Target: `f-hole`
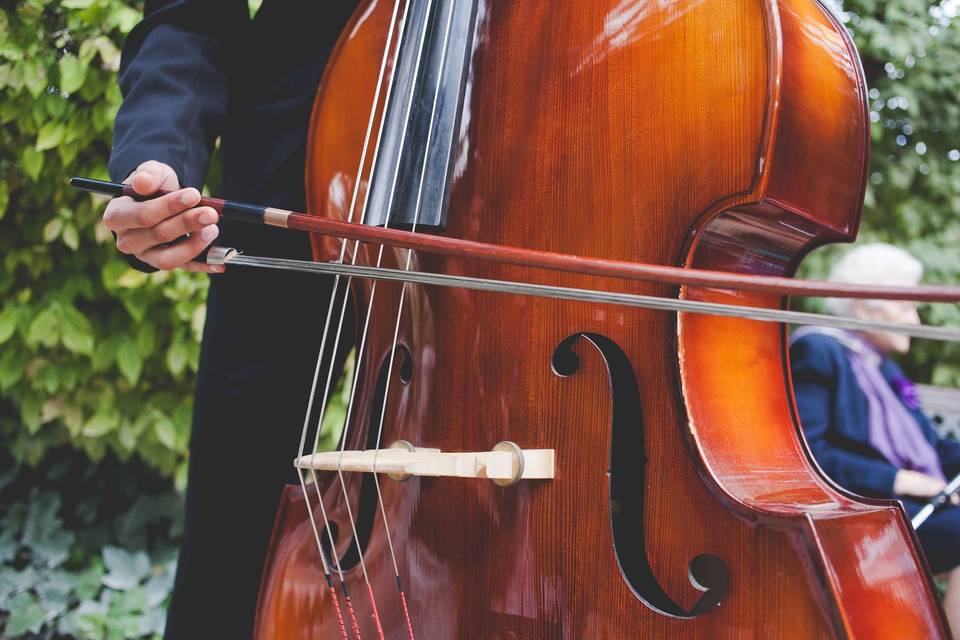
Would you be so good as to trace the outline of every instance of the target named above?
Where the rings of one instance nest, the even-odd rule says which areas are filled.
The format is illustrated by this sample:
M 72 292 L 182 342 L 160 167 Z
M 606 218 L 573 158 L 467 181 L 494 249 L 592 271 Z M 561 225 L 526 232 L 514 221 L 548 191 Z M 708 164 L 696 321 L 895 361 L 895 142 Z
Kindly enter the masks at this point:
M 688 578 L 692 586 L 703 594 L 690 610 L 684 609 L 665 592 L 653 572 L 646 553 L 643 527 L 645 474 L 648 461 L 645 454 L 642 410 L 638 385 L 632 363 L 618 344 L 603 335 L 585 332 L 573 334 L 562 341 L 554 351 L 551 364 L 555 373 L 561 377 L 573 376 L 580 369 L 580 357 L 572 350 L 581 337 L 598 350 L 606 365 L 612 400 L 609 488 L 610 519 L 614 543 L 614 550 L 622 575 L 637 597 L 652 610 L 667 616 L 690 619 L 707 612 L 720 603 L 729 587 L 729 572 L 723 560 L 716 555 L 705 553 L 696 555 L 688 565 Z
M 362 478 L 357 508 L 355 512 L 356 539 L 359 544 L 351 542 L 340 560 L 341 571 L 348 571 L 359 563 L 360 555 L 358 547 L 366 554 L 377 512 L 376 484 L 373 474 L 365 473 Z M 389 354 L 384 357 L 379 369 L 369 420 L 365 445 L 366 450 L 376 448 L 381 411 L 386 410 L 383 406 L 389 369 Z M 396 349 L 394 370 L 392 375 L 399 379 L 402 384 L 408 384 L 413 375 L 413 357 L 406 345 L 398 344 Z M 332 556 L 328 539 L 325 534 L 321 539 L 328 558 Z M 338 529 L 335 523 L 331 522 L 329 528 L 336 542 Z

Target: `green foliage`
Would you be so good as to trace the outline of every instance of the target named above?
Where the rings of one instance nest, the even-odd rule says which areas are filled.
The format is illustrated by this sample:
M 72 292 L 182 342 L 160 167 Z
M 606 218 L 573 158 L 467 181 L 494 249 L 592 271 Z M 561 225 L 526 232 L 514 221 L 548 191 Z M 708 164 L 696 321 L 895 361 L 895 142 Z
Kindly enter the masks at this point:
M 113 246 L 112 237 L 99 220 L 105 200 L 71 190 L 65 181 L 73 174 L 105 178 L 112 126 L 120 100 L 116 79 L 121 41 L 139 18 L 139 10 L 123 0 L 35 0 L 4 4 L 0 18 L 0 326 L 0 436 L 18 460 L 37 465 L 51 447 L 68 444 L 84 451 L 94 461 L 111 451 L 123 459 L 136 457 L 184 483 L 193 385 L 203 321 L 206 279 L 181 272 L 146 275 L 130 269 Z
M 862 59 L 869 89 L 872 142 L 872 157 L 864 212 L 858 242 L 883 241 L 904 247 L 925 264 L 925 282 L 960 284 L 960 111 L 957 80 L 960 76 L 960 20 L 955 15 L 959 3 L 924 0 L 843 0 L 840 15 L 853 34 Z M 960 345 L 916 340 L 904 366 L 916 379 L 950 387 L 960 387 Z M 928 324 L 960 326 L 960 307 L 942 304 L 921 306 L 921 317 Z M 845 249 L 832 247 L 814 253 L 805 261 L 801 276 L 822 276 Z M 819 309 L 818 302 L 808 304 L 808 308 Z
M 119 465 L 111 455 L 94 467 L 79 453 L 60 450 L 48 456 L 59 460 L 40 469 L 14 468 L 0 476 L 0 594 L 0 636 L 5 638 L 64 637 L 83 639 L 109 639 L 156 638 L 163 634 L 166 606 L 175 575 L 175 542 L 180 532 L 181 498 L 169 488 L 169 481 L 131 465 Z M 8 469 L 12 462 L 4 455 L 3 462 Z

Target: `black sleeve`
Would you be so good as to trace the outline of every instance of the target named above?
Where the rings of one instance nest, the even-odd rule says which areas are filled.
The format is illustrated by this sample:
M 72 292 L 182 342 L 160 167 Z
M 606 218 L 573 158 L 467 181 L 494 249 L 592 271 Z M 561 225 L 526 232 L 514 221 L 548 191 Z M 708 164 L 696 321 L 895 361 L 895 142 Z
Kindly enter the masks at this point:
M 182 186 L 202 187 L 214 143 L 220 132 L 226 109 L 229 87 L 231 49 L 242 41 L 249 22 L 248 0 L 147 0 L 142 21 L 130 33 L 123 47 L 119 79 L 123 100 L 115 121 L 113 148 L 109 164 L 109 174 L 114 181 L 123 181 L 142 161 L 155 160 L 169 164 L 177 174 Z

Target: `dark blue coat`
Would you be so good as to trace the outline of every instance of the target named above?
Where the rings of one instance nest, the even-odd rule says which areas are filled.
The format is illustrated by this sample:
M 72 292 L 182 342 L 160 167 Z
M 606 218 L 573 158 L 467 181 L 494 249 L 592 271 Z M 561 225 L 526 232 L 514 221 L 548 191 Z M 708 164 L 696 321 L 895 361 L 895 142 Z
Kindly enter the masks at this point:
M 842 487 L 865 496 L 892 498 L 894 477 L 898 469 L 870 446 L 868 435 L 868 402 L 856 379 L 845 347 L 833 337 L 821 334 L 810 334 L 797 339 L 790 348 L 791 368 L 797 406 L 805 435 L 814 457 L 825 473 Z M 942 468 L 948 479 L 960 471 L 960 443 L 939 437 L 923 413 L 908 408 L 926 437 L 934 446 L 940 458 Z M 903 373 L 895 362 L 888 358 L 881 364 L 881 372 L 888 381 Z

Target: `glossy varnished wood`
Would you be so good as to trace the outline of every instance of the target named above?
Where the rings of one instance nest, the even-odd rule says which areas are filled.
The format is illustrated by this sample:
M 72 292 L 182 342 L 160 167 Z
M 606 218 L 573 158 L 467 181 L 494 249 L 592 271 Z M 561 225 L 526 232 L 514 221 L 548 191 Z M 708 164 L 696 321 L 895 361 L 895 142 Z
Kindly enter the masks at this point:
M 914 541 L 897 506 L 853 500 L 822 478 L 805 452 L 791 407 L 783 329 L 737 320 L 687 316 L 411 285 L 403 310 L 399 341 L 412 353 L 413 375 L 407 384 L 394 376 L 389 389 L 383 445 L 400 439 L 448 451 L 484 451 L 500 440 L 556 451 L 556 478 L 503 488 L 484 482 L 440 478 L 380 483 L 415 629 L 420 638 L 875 637 L 879 627 L 903 637 L 943 637 L 945 629 Z M 587 2 L 481 2 L 445 236 L 521 247 L 657 264 L 696 266 L 747 273 L 789 275 L 802 255 L 819 243 L 853 238 L 859 216 L 866 151 L 862 81 L 849 41 L 818 4 L 807 0 L 599 1 Z M 718 608 L 693 619 L 669 617 L 644 606 L 620 572 L 610 522 L 611 382 L 604 359 L 585 339 L 574 343 L 580 369 L 560 376 L 550 362 L 558 344 L 579 331 L 603 335 L 619 345 L 633 366 L 641 409 L 628 428 L 642 429 L 647 466 L 635 484 L 649 565 L 668 596 L 687 609 L 701 596 L 688 580 L 689 561 L 702 552 L 718 555 L 730 569 L 730 590 Z M 315 105 L 307 172 L 310 213 L 346 220 L 392 3 L 372 0 L 362 4 L 333 55 Z M 292 489 L 285 498 L 264 576 L 257 625 L 258 638 L 339 638 L 302 496 Z M 395 284 L 354 283 L 355 304 L 362 312 L 373 297 L 373 328 L 362 355 L 359 391 L 347 449 L 366 449 L 376 379 L 389 350 L 401 287 Z M 661 295 L 677 295 L 670 286 L 523 270 L 518 267 L 420 253 L 416 269 Z M 386 637 L 407 637 L 379 515 L 365 556 Z M 335 478 L 326 476 L 317 488 L 340 531 L 338 553 L 350 545 L 344 499 Z M 692 287 L 680 293 L 689 298 L 781 306 L 781 298 Z M 375 637 L 361 574 L 356 567 L 346 574 L 364 636 Z M 389 249 L 383 266 L 402 267 L 405 251 Z M 361 479 L 351 475 L 347 491 L 356 508 Z M 316 240 L 318 257 L 334 256 L 338 247 Z M 362 248 L 358 261 L 369 265 L 377 252 Z

